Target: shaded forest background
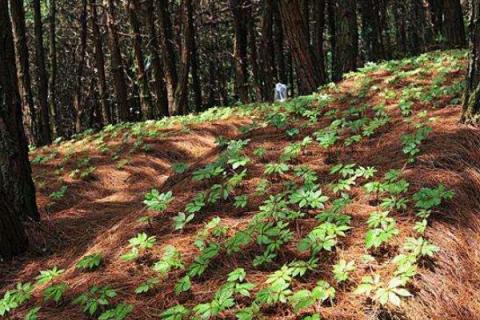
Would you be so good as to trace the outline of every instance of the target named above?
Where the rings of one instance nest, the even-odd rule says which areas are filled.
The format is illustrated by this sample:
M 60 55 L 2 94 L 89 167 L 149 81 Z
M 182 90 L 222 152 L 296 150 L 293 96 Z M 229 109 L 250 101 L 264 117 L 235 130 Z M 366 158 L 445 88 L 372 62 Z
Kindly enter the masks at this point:
M 324 84 L 342 79 L 342 75 L 366 63 L 418 54 L 432 49 L 466 47 L 465 21 L 472 5 L 456 0 L 264 0 L 234 0 L 224 1 L 190 0 L 173 1 L 165 0 L 83 0 L 74 2 L 54 0 L 9 0 L 9 6 L 15 44 L 15 52 L 26 135 L 30 144 L 45 145 L 59 137 L 69 137 L 88 128 L 99 128 L 107 124 L 198 112 L 213 106 L 273 100 L 273 86 L 278 81 L 289 85 L 291 95 L 308 94 Z

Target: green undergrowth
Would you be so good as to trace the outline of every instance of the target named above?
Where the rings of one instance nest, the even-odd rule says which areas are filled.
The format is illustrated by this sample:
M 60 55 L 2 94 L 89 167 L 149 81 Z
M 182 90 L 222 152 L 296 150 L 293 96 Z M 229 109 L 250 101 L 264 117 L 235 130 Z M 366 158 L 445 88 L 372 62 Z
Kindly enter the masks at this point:
M 346 75 L 347 81 L 353 80 L 355 85 L 348 97 L 342 95 L 340 85 L 330 83 L 311 96 L 296 98 L 282 104 L 215 108 L 200 114 L 139 123 L 130 123 L 108 126 L 98 133 L 85 132 L 71 141 L 61 142 L 34 158 L 33 165 L 47 163 L 57 156 L 56 148 L 80 141 L 112 155 L 112 161 L 121 161 L 106 141 L 133 138 L 138 142 L 131 147 L 146 153 L 150 149 L 143 139 L 161 137 L 167 128 L 179 125 L 188 132 L 190 125 L 236 117 L 251 118 L 251 123 L 240 128 L 241 133 L 235 140 L 218 137 L 217 144 L 221 151 L 215 160 L 191 171 L 192 184 L 203 184 L 203 188 L 182 204 L 182 209 L 170 218 L 170 232 L 181 235 L 196 226 L 192 242 L 196 253 L 193 258 L 182 255 L 182 248 L 157 242 L 158 235 L 146 233 L 157 218 L 165 214 L 180 195 L 170 190 L 162 193 L 154 186 L 143 196 L 147 214 L 137 219 L 140 232 L 132 234 L 115 263 L 134 264 L 160 247 L 161 254 L 147 267 L 156 275 L 141 282 L 130 292 L 115 287 L 115 283 L 100 286 L 93 284 L 85 291 L 67 299 L 69 283 L 57 280 L 64 271 L 57 267 L 43 271 L 36 279 L 8 290 L 0 301 L 0 316 L 9 315 L 25 304 L 30 307 L 26 319 L 40 319 L 42 302 L 62 308 L 65 303 L 73 303 L 90 318 L 107 319 L 125 319 L 134 311 L 136 306 L 118 298 L 120 290 L 125 295 L 147 295 L 166 282 L 174 280 L 174 289 L 167 300 L 178 301 L 156 315 L 162 320 L 233 318 L 244 320 L 267 318 L 273 308 L 287 309 L 301 319 L 322 319 L 322 308 L 334 308 L 345 297 L 356 297 L 365 314 L 372 310 L 401 310 L 402 301 L 415 297 L 413 282 L 421 269 L 434 260 L 439 248 L 426 237 L 431 214 L 442 209 L 443 203 L 454 198 L 454 192 L 441 185 L 432 185 L 414 189 L 404 175 L 405 168 L 414 168 L 432 131 L 432 124 L 439 120 L 429 116 L 429 110 L 458 104 L 463 88 L 462 78 L 449 76 L 464 68 L 465 51 L 432 52 L 407 59 L 367 65 L 357 72 Z M 313 167 L 302 163 L 302 156 L 319 150 L 336 153 L 347 152 L 354 154 L 357 147 L 374 139 L 381 139 L 398 118 L 407 129 L 398 138 L 403 165 L 388 169 L 336 161 L 328 165 L 328 172 L 321 176 Z M 218 257 L 237 257 L 246 252 L 254 252 L 247 264 L 234 266 L 209 297 L 201 301 L 180 299 L 185 294 L 195 294 L 194 287 L 202 283 Z M 248 210 L 251 215 L 246 223 L 234 229 L 218 217 L 204 216 L 209 208 L 229 207 Z M 261 145 L 251 150 L 252 141 L 260 130 L 273 130 L 282 141 L 288 141 L 272 161 L 271 149 Z M 371 202 L 372 209 L 360 228 L 348 208 L 360 195 Z M 106 263 L 101 251 L 77 260 L 76 269 L 80 272 L 95 272 Z M 342 257 L 336 254 L 345 248 L 348 238 L 360 232 L 361 255 Z M 87 157 L 79 160 L 72 175 L 76 179 L 86 179 L 95 171 Z M 252 177 L 252 167 L 262 170 L 252 193 L 239 192 Z M 51 201 L 60 201 L 69 190 L 66 186 L 50 194 Z M 41 286 L 43 298 L 29 303 L 36 286 Z M 261 283 L 249 280 L 249 272 L 264 272 Z M 373 105 L 365 102 L 373 94 L 381 101 Z M 301 233 L 297 227 L 302 222 L 308 222 L 309 229 Z M 186 165 L 176 164 L 175 172 L 185 174 Z M 295 258 L 285 262 L 285 253 L 294 250 Z M 261 204 L 252 208 L 252 200 L 259 198 Z M 375 82 L 377 73 L 382 73 L 382 83 Z M 408 223 L 398 217 L 411 216 Z

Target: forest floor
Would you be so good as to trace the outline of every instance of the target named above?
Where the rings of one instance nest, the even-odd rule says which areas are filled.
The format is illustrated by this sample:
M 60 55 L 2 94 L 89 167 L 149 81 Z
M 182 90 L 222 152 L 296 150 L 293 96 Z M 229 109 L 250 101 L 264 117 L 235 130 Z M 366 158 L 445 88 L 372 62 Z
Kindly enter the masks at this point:
M 29 310 L 39 306 L 38 319 L 122 319 L 120 307 L 133 306 L 128 319 L 282 319 L 331 319 L 480 319 L 480 236 L 480 130 L 458 124 L 466 58 L 464 51 L 434 52 L 408 59 L 367 66 L 345 77 L 343 82 L 323 88 L 316 94 L 273 105 L 257 105 L 213 109 L 202 114 L 136 124 L 109 126 L 99 133 L 87 132 L 73 139 L 30 152 L 42 222 L 27 224 L 31 247 L 25 256 L 0 264 L 0 293 L 26 282 L 36 283 L 29 298 L 5 318 L 22 319 Z M 117 293 L 90 315 L 73 300 L 93 286 L 111 286 Z M 243 292 L 224 290 L 230 272 L 242 267 L 247 277 L 235 280 L 237 285 L 249 283 Z M 98 268 L 87 273 L 76 266 L 83 257 L 99 253 L 103 261 Z M 51 284 L 68 284 L 57 302 L 43 299 Z M 368 244 L 373 230 L 386 237 L 375 245 Z M 376 225 L 371 216 L 374 212 L 390 212 Z M 117 307 L 115 316 L 99 316 L 104 311 Z M 143 282 L 147 293 L 134 293 Z M 38 273 L 49 270 L 44 282 Z M 372 292 L 357 290 L 361 283 Z M 193 220 L 182 221 L 182 211 Z M 149 193 L 155 188 L 166 197 Z M 156 238 L 142 239 L 142 233 Z

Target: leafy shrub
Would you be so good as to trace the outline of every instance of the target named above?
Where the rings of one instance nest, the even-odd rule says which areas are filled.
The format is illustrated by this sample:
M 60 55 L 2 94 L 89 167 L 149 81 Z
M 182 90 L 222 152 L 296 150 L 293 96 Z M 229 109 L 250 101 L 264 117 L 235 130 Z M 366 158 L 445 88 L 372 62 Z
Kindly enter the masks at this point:
M 0 316 L 5 316 L 9 314 L 9 313 L 22 305 L 30 299 L 32 295 L 33 287 L 32 283 L 17 283 L 15 289 L 10 290 L 6 291 L 3 297 L 0 301 Z
M 44 302 L 45 301 L 53 300 L 57 305 L 61 300 L 65 292 L 68 290 L 69 286 L 65 283 L 58 283 L 60 284 L 55 284 L 51 286 L 44 290 L 43 294 L 44 298 Z
M 83 312 L 88 314 L 91 316 L 95 315 L 96 313 L 104 307 L 109 305 L 112 298 L 116 298 L 117 294 L 115 290 L 108 286 L 101 287 L 93 286 L 87 292 L 83 293 L 74 300 L 73 303 L 81 305 Z
M 64 185 L 57 191 L 52 192 L 49 196 L 52 200 L 61 200 L 65 195 L 68 189 L 68 187 Z
M 51 281 L 62 274 L 64 271 L 63 269 L 59 269 L 56 266 L 51 269 L 47 270 L 42 270 L 39 275 L 35 278 L 37 280 L 37 284 L 42 285 L 47 283 Z
M 77 262 L 76 267 L 77 269 L 88 270 L 90 271 L 96 269 L 102 264 L 103 260 L 103 258 L 101 254 L 97 253 L 91 255 L 87 255 Z
M 164 193 L 160 194 L 158 190 L 154 189 L 153 188 L 150 192 L 145 195 L 145 196 L 144 204 L 150 209 L 159 212 L 161 212 L 167 209 L 168 205 L 174 198 L 171 191 Z
M 181 256 L 181 253 L 173 246 L 167 245 L 164 250 L 162 258 L 153 265 L 153 271 L 160 273 L 160 275 L 164 276 L 172 270 L 177 269 L 183 269 L 184 267 Z
M 133 311 L 133 306 L 129 304 L 125 303 L 121 303 L 117 305 L 116 304 L 115 308 L 104 311 L 99 317 L 98 320 L 121 320 L 126 319 L 129 314 Z
M 349 274 L 355 270 L 355 266 L 354 261 L 352 261 L 346 262 L 348 261 L 341 259 L 338 263 L 334 265 L 333 270 L 335 280 L 340 283 L 341 282 L 347 281 L 349 278 Z

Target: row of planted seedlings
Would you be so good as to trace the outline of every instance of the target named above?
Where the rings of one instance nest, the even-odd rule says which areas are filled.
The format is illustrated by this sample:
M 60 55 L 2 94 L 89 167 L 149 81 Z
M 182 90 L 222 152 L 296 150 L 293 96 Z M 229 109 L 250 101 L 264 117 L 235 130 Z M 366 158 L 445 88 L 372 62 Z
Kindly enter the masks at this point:
M 304 148 L 312 143 L 312 138 L 306 136 L 302 141 L 291 144 L 285 148 L 277 163 L 266 163 L 264 175 L 275 175 L 279 177 L 291 171 L 304 182 L 299 187 L 295 183 L 285 182 L 283 191 L 272 196 L 263 203 L 247 228 L 238 232 L 225 243 L 227 254 L 243 251 L 254 241 L 265 247 L 263 254 L 255 257 L 252 263 L 256 268 L 274 262 L 280 249 L 295 237 L 288 226 L 295 220 L 305 217 L 305 210 L 323 210 L 328 199 L 316 183 L 317 178 L 315 172 L 306 166 L 292 166 L 287 162 L 298 157 Z M 318 254 L 322 251 L 333 251 L 338 242 L 338 238 L 344 236 L 349 228 L 350 217 L 340 213 L 351 200 L 345 193 L 341 198 L 334 201 L 330 208 L 317 216 L 322 223 L 298 243 L 298 251 L 303 252 L 311 252 L 311 257 L 306 260 L 297 260 L 286 264 L 278 271 L 272 273 L 267 279 L 262 289 L 258 291 L 250 305 L 237 311 L 236 316 L 240 319 L 252 319 L 260 315 L 262 307 L 283 303 L 290 304 L 295 313 L 310 307 L 316 303 L 326 302 L 332 304 L 335 296 L 335 289 L 324 280 L 319 280 L 313 289 L 292 290 L 293 278 L 302 277 L 308 272 L 318 268 Z M 187 316 L 193 312 L 194 317 L 207 319 L 235 306 L 235 290 L 230 290 L 226 293 L 223 286 L 214 296 L 212 301 L 198 305 L 191 310 L 182 305 L 177 305 L 164 312 L 162 316 L 166 319 L 180 319 Z M 341 261 L 332 268 L 335 278 L 339 283 L 348 280 L 348 274 L 353 266 L 350 262 Z M 288 127 L 281 124 L 288 118 L 287 113 L 278 115 L 266 119 L 278 128 Z M 372 168 L 359 167 L 356 171 L 355 179 L 362 177 L 372 177 Z M 257 187 L 258 191 L 265 190 L 264 183 L 269 181 L 261 180 Z M 261 157 L 265 151 L 258 147 L 253 153 Z M 287 136 L 291 136 L 292 128 L 287 128 L 285 132 Z M 308 317 L 315 320 L 319 315 L 315 314 Z M 297 210 L 292 210 L 290 206 L 295 206 Z

